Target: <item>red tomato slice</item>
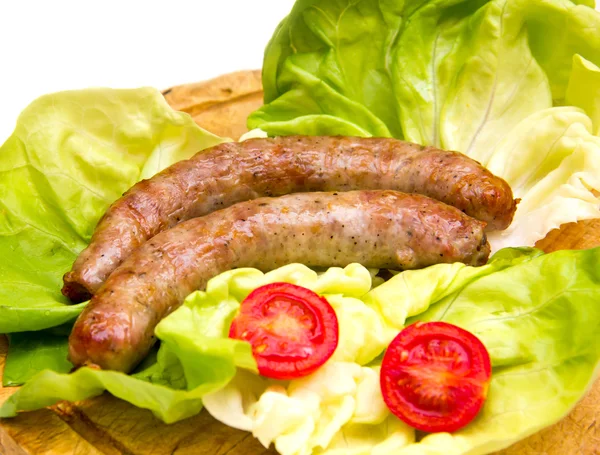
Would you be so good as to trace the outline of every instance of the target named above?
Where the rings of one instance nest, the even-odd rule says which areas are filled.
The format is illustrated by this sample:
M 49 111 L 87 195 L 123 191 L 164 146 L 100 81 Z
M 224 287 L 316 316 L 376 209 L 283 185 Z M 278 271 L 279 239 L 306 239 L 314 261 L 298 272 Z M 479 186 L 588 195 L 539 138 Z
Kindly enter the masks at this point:
M 472 334 L 454 325 L 442 322 L 419 323 L 407 327 L 399 333 L 389 346 L 383 358 L 380 377 L 380 385 L 384 400 L 391 412 L 410 426 L 426 432 L 450 432 L 458 430 L 472 421 L 480 410 L 486 397 L 491 375 L 491 365 L 488 352 L 480 340 Z
M 257 362 L 259 373 L 264 376 L 279 379 L 292 379 L 308 375 L 314 371 L 331 357 L 338 344 L 338 322 L 335 312 L 327 300 L 306 288 L 283 282 L 269 284 L 255 289 L 241 304 L 239 314 L 234 318 L 228 337 L 248 341 L 252 346 L 253 354 Z

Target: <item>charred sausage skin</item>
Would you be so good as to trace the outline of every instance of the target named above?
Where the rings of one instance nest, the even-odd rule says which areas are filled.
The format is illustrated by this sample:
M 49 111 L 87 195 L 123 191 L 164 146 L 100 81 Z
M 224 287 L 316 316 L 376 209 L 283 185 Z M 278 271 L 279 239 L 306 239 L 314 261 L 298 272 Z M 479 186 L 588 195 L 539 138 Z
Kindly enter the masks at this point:
M 157 234 L 183 221 L 209 213 L 236 203 L 264 196 L 276 196 L 298 192 L 386 189 L 423 194 L 456 207 L 471 216 L 486 223 L 488 230 L 505 229 L 511 222 L 516 208 L 511 189 L 505 181 L 493 175 L 478 163 L 462 154 L 414 144 L 390 138 L 371 138 L 289 136 L 267 139 L 253 139 L 238 143 L 224 143 L 197 154 L 189 160 L 176 163 L 150 179 L 138 183 L 110 207 L 99 223 L 87 248 L 81 253 L 64 279 L 63 294 L 76 302 L 86 300 L 94 294 L 114 269 L 138 247 Z
M 158 322 L 179 306 L 190 292 L 204 288 L 209 279 L 224 271 L 239 267 L 255 267 L 265 271 L 296 262 L 312 266 L 343 266 L 356 262 L 375 268 L 414 269 L 444 262 L 462 262 L 473 266 L 486 263 L 490 250 L 484 231 L 484 223 L 471 218 L 455 208 L 424 196 L 390 191 L 352 191 L 343 193 L 300 193 L 274 198 L 262 198 L 237 204 L 211 214 L 184 222 L 159 234 L 139 248 L 114 271 L 78 318 L 69 340 L 69 357 L 75 366 L 90 365 L 128 372 L 145 356 L 152 345 L 154 329 Z

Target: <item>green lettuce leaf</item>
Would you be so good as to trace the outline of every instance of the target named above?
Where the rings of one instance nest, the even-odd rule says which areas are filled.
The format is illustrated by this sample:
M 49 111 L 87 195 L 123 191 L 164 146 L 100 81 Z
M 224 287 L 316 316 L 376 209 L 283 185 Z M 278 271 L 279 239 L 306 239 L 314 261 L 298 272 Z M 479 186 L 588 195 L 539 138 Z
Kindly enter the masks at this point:
M 2 381 L 2 386 L 17 386 L 25 383 L 40 371 L 47 369 L 61 373 L 68 373 L 74 366 L 67 360 L 68 346 L 68 335 L 54 333 L 50 330 L 15 333 L 9 335 L 9 348 L 10 354 L 4 366 Z
M 292 12 L 278 27 L 267 48 L 263 65 L 263 82 L 266 106 L 250 116 L 248 126 L 259 127 L 272 135 L 283 135 L 298 131 L 308 134 L 376 135 L 381 136 L 401 135 L 400 125 L 394 120 L 398 118 L 397 108 L 390 101 L 393 97 L 390 50 L 396 38 L 401 22 L 401 2 L 385 1 L 381 2 L 373 1 L 352 2 L 301 0 L 296 3 Z
M 424 270 L 410 270 L 398 274 L 365 295 L 362 300 L 375 310 L 381 317 L 388 328 L 394 329 L 393 336 L 404 327 L 407 318 L 421 313 L 427 309 L 431 304 L 459 291 L 469 284 L 482 277 L 533 259 L 543 254 L 541 250 L 530 248 L 507 248 L 492 256 L 486 265 L 479 267 L 472 267 L 459 263 L 433 265 Z
M 403 137 L 416 142 L 460 150 L 483 159 L 503 135 L 521 120 L 540 109 L 552 107 L 552 100 L 564 100 L 571 71 L 573 54 L 580 54 L 595 64 L 600 63 L 600 16 L 591 8 L 564 0 L 499 0 L 474 2 L 463 0 L 427 0 L 402 2 L 371 0 L 358 2 L 346 0 L 298 0 L 290 13 L 280 24 L 266 48 L 263 69 L 265 105 L 248 118 L 250 128 L 259 127 L 270 134 L 314 134 L 315 130 L 330 134 L 350 134 Z
M 0 407 L 0 417 L 11 417 L 19 410 L 37 409 L 61 399 L 80 400 L 107 391 L 140 407 L 147 408 L 164 421 L 173 422 L 198 413 L 204 405 L 213 416 L 231 426 L 251 432 L 266 446 L 272 444 L 284 455 L 319 453 L 332 455 L 357 454 L 481 454 L 500 449 L 562 418 L 588 390 L 600 370 L 600 304 L 600 250 L 564 251 L 544 255 L 539 250 L 523 248 L 500 250 L 484 268 L 451 265 L 401 273 L 374 288 L 371 272 L 358 264 L 319 273 L 296 263 L 265 274 L 255 269 L 238 269 L 221 274 L 209 282 L 206 291 L 190 294 L 183 306 L 161 322 L 155 331 L 162 344 L 154 360 L 150 359 L 133 375 L 83 368 L 72 374 L 60 374 L 47 370 L 38 374 Z M 458 432 L 427 435 L 417 442 L 415 432 L 389 413 L 384 404 L 379 390 L 377 357 L 403 326 L 418 321 L 442 320 L 461 326 L 478 336 L 488 348 L 493 366 L 492 384 L 483 410 L 472 423 Z M 305 286 L 325 296 L 333 304 L 340 323 L 340 343 L 333 357 L 312 375 L 293 381 L 278 381 L 259 377 L 248 343 L 227 339 L 228 328 L 241 302 L 254 288 L 278 280 Z
M 488 397 L 481 412 L 473 422 L 463 429 L 451 435 L 433 435 L 425 437 L 420 443 L 428 447 L 431 454 L 447 454 L 452 446 L 461 448 L 456 453 L 482 454 L 501 449 L 556 422 L 566 415 L 591 387 L 600 370 L 600 285 L 600 248 L 580 251 L 561 251 L 538 257 L 514 267 L 483 277 L 465 288 L 462 292 L 449 296 L 434 304 L 426 312 L 407 322 L 441 320 L 460 326 L 473 333 L 484 343 L 490 354 L 493 370 Z M 421 449 L 408 449 L 398 454 L 424 453 Z
M 488 349 L 493 364 L 492 383 L 483 409 L 473 422 L 458 432 L 426 435 L 418 442 L 414 430 L 389 413 L 383 402 L 379 386 L 379 366 L 375 363 L 363 366 L 353 362 L 329 361 L 314 374 L 298 380 L 276 381 L 260 377 L 247 371 L 240 371 L 227 386 L 204 396 L 205 407 L 214 417 L 230 426 L 251 432 L 266 447 L 273 444 L 281 455 L 334 454 L 468 455 L 484 454 L 499 450 L 555 422 L 566 415 L 591 386 L 600 371 L 600 285 L 600 248 L 586 251 L 563 251 L 545 255 L 534 249 L 505 249 L 494 256 L 489 265 L 480 268 L 448 266 L 401 273 L 363 296 L 365 302 L 387 314 L 386 320 L 399 331 L 405 323 L 442 320 L 462 327 L 478 336 Z M 395 312 L 386 308 L 393 306 L 401 308 Z M 405 321 L 405 316 L 419 313 Z
M 551 106 L 550 88 L 544 73 L 531 54 L 528 43 L 528 35 L 523 28 L 524 16 L 522 2 L 512 1 L 472 2 L 452 1 L 432 1 L 424 4 L 407 18 L 394 53 L 396 63 L 394 84 L 401 113 L 400 119 L 406 138 L 417 143 L 430 144 L 464 152 L 484 164 L 487 157 L 500 137 L 523 118 L 539 109 Z M 515 102 L 516 93 L 529 99 L 527 103 Z
M 336 312 L 340 332 L 338 346 L 332 358 L 337 361 L 349 361 L 367 364 L 383 351 L 395 333 L 385 327 L 376 311 L 364 304 L 360 298 L 371 289 L 372 279 L 368 269 L 358 264 L 351 264 L 344 268 L 333 267 L 320 274 L 302 264 L 290 264 L 264 274 L 256 269 L 237 269 L 220 274 L 210 281 L 205 292 L 197 291 L 188 297 L 184 306 L 165 319 L 157 326 L 156 335 L 168 349 L 176 354 L 182 363 L 187 377 L 192 383 L 203 382 L 213 374 L 221 374 L 224 368 L 208 357 L 205 365 L 194 353 L 201 352 L 210 340 L 219 338 L 220 346 L 224 349 L 231 344 L 239 347 L 242 358 L 251 358 L 249 346 L 227 338 L 229 326 L 242 300 L 254 289 L 265 284 L 282 281 L 300 285 L 326 297 Z M 248 369 L 256 370 L 255 363 L 244 364 L 241 359 L 233 363 Z M 211 352 L 216 352 L 216 348 L 211 346 Z M 221 359 L 227 356 L 217 355 Z
M 199 413 L 202 408 L 202 398 L 206 393 L 223 388 L 233 377 L 238 366 L 257 371 L 248 343 L 227 339 L 229 325 L 238 307 L 234 300 L 229 299 L 227 283 L 231 282 L 234 290 L 247 278 L 247 270 L 241 269 L 226 276 L 222 275 L 209 282 L 206 292 L 197 292 L 188 297 L 181 308 L 160 323 L 155 332 L 162 343 L 155 360 L 149 359 L 131 376 L 119 372 L 98 370 L 83 367 L 71 374 L 63 374 L 49 370 L 41 371 L 4 402 L 0 409 L 0 417 L 15 416 L 18 410 L 32 410 L 53 404 L 60 400 L 76 401 L 94 397 L 106 391 L 139 407 L 151 410 L 157 417 L 168 423 L 174 422 Z M 197 324 L 179 324 L 189 318 Z
M 61 365 L 55 365 L 66 349 L 66 337 L 57 339 L 58 348 L 50 353 L 51 360 L 45 366 L 56 371 L 44 370 L 35 375 L 0 407 L 0 417 L 14 416 L 18 410 L 31 410 L 50 405 L 59 400 L 80 400 L 98 395 L 105 390 L 139 407 L 151 410 L 157 417 L 168 423 L 197 414 L 202 408 L 202 397 L 208 393 L 221 389 L 234 377 L 238 368 L 254 372 L 258 371 L 249 344 L 228 338 L 229 326 L 242 301 L 253 289 L 267 283 L 283 281 L 305 286 L 326 297 L 332 304 L 338 316 L 340 331 L 339 345 L 331 361 L 347 360 L 368 363 L 382 352 L 393 334 L 384 327 L 377 313 L 359 299 L 372 288 L 372 274 L 361 265 L 352 264 L 343 269 L 337 267 L 318 273 L 301 264 L 291 264 L 265 274 L 255 269 L 238 269 L 223 273 L 210 280 L 205 291 L 198 291 L 187 297 L 183 306 L 159 323 L 155 332 L 161 344 L 155 359 L 150 358 L 131 376 L 116 372 L 82 368 L 71 374 L 60 374 Z M 8 359 L 16 372 L 24 371 L 20 378 L 29 378 L 37 365 L 28 362 L 38 354 L 17 349 L 16 359 Z
M 85 304 L 71 305 L 60 293 L 62 275 L 69 270 L 77 255 L 86 245 L 99 219 L 111 203 L 136 182 L 152 175 L 169 165 L 224 140 L 199 128 L 188 115 L 171 109 L 158 91 L 150 88 L 132 90 L 95 89 L 57 93 L 39 98 L 21 113 L 14 132 L 0 149 L 0 292 L 0 333 L 38 330 L 59 325 L 75 318 Z
M 579 107 L 585 111 L 588 116 L 592 119 L 593 125 L 593 132 L 596 136 L 600 136 L 600 68 L 579 55 L 575 55 L 573 59 L 573 67 L 567 88 L 565 100 L 568 105 Z
M 594 2 L 572 2 L 568 0 L 425 0 L 401 2 L 377 0 L 298 0 L 289 15 L 282 21 L 266 49 L 263 70 L 265 105 L 249 116 L 248 125 L 274 135 L 305 134 L 351 134 L 361 136 L 389 136 L 463 152 L 508 181 L 522 201 L 510 229 L 490 236 L 493 251 L 510 246 L 530 246 L 563 223 L 600 217 L 599 202 L 592 190 L 600 191 L 598 178 L 600 107 L 600 14 L 589 7 Z

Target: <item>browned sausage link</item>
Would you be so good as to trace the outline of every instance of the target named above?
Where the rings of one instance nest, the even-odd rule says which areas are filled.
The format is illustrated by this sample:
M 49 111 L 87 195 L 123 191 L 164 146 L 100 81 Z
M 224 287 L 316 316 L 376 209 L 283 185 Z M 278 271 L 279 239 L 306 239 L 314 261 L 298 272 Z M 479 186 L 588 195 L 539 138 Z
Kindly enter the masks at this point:
M 488 224 L 487 229 L 504 229 L 510 224 L 516 207 L 509 185 L 464 155 L 387 138 L 364 138 L 290 136 L 271 139 L 254 139 L 239 143 L 225 143 L 195 155 L 192 159 L 177 163 L 149 180 L 138 183 L 119 200 L 112 205 L 98 225 L 89 245 L 78 257 L 71 271 L 65 275 L 63 293 L 74 301 L 83 301 L 96 291 L 109 275 L 133 250 L 158 233 L 175 225 L 181 221 L 200 216 L 233 204 L 263 196 L 273 196 L 306 191 L 341 191 L 365 189 L 386 189 L 423 194 L 447 203 Z
M 153 331 L 158 322 L 181 304 L 185 297 L 195 290 L 204 288 L 208 280 L 221 272 L 239 267 L 255 267 L 267 271 L 295 261 L 311 266 L 343 266 L 356 262 L 372 268 L 415 269 L 443 262 L 462 262 L 473 265 L 485 264 L 490 250 L 484 231 L 484 224 L 467 216 L 455 208 L 426 197 L 390 191 L 354 191 L 343 193 L 301 193 L 275 198 L 263 198 L 238 204 L 203 217 L 192 219 L 159 234 L 138 249 L 119 267 L 114 271 L 77 320 L 69 340 L 69 359 L 76 365 L 96 365 L 102 368 L 129 371 L 146 355 L 153 342 Z

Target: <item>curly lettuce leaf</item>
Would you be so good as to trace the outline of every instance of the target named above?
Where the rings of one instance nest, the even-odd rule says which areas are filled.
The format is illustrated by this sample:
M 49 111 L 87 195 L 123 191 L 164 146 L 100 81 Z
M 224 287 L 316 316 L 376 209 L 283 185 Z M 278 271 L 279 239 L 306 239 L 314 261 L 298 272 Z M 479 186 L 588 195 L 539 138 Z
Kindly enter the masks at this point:
M 550 231 L 565 223 L 600 217 L 600 200 L 594 190 L 600 189 L 600 140 L 597 135 L 600 110 L 600 72 L 597 67 L 579 55 L 573 57 L 573 68 L 566 92 L 566 102 L 572 106 L 553 107 L 536 112 L 519 123 L 499 144 L 488 162 L 488 168 L 505 179 L 511 186 L 516 197 L 522 198 L 512 223 L 506 231 L 492 233 L 489 237 L 493 249 L 514 245 L 531 245 Z
M 0 333 L 39 330 L 59 325 L 75 318 L 85 305 L 71 305 L 60 293 L 62 275 L 69 270 L 77 255 L 86 245 L 98 220 L 114 200 L 140 179 L 149 177 L 174 162 L 191 156 L 200 150 L 224 141 L 199 128 L 188 115 L 171 109 L 158 91 L 150 88 L 129 90 L 94 89 L 64 92 L 43 96 L 27 107 L 18 118 L 16 129 L 0 149 L 0 292 Z
M 312 375 L 293 381 L 273 381 L 241 370 L 227 386 L 205 396 L 205 408 L 217 419 L 230 426 L 251 432 L 266 448 L 273 444 L 281 455 L 342 454 L 463 455 L 484 454 L 499 450 L 555 422 L 566 415 L 586 392 L 600 371 L 600 340 L 597 336 L 600 325 L 600 248 L 586 251 L 562 251 L 547 255 L 532 249 L 506 249 L 495 255 L 486 268 L 436 266 L 421 270 L 401 273 L 366 294 L 362 299 L 373 308 L 401 307 L 396 313 L 387 309 L 387 316 L 394 315 L 399 319 L 386 319 L 398 331 L 407 323 L 442 320 L 462 327 L 477 335 L 487 347 L 493 364 L 492 384 L 484 408 L 474 421 L 458 432 L 427 435 L 417 442 L 414 430 L 389 413 L 383 402 L 378 382 L 379 367 L 375 363 L 363 366 L 353 362 L 330 361 Z M 405 321 L 405 316 L 419 313 Z
M 203 382 L 205 377 L 215 370 L 222 371 L 223 368 L 208 359 L 205 366 L 193 353 L 201 351 L 208 338 L 220 337 L 224 347 L 239 342 L 227 339 L 229 326 L 242 300 L 255 288 L 269 283 L 283 281 L 303 286 L 325 297 L 335 310 L 338 320 L 340 334 L 338 346 L 331 360 L 350 361 L 366 364 L 379 355 L 394 335 L 384 327 L 377 312 L 365 304 L 359 299 L 371 289 L 372 279 L 368 269 L 358 264 L 351 264 L 344 268 L 333 267 L 320 274 L 302 264 L 290 264 L 264 274 L 256 269 L 237 269 L 223 273 L 211 280 L 206 291 L 197 291 L 188 297 L 184 306 L 165 319 L 157 326 L 156 334 L 163 344 L 180 358 L 190 380 Z M 249 354 L 249 344 L 242 344 L 243 355 Z M 255 365 L 243 365 L 240 361 L 235 364 L 255 371 Z M 223 315 L 215 314 L 215 308 L 219 308 Z M 206 307 L 208 301 L 213 302 Z M 205 306 L 209 314 L 205 314 Z
M 354 362 L 335 362 L 330 361 L 310 376 L 292 381 L 278 381 L 265 379 L 242 371 L 224 388 L 204 397 L 205 408 L 215 418 L 230 426 L 251 432 L 267 449 L 272 443 L 281 455 L 309 454 L 315 453 L 331 455 L 338 454 L 385 454 L 414 442 L 416 431 L 390 414 L 379 391 L 379 368 L 362 367 Z
M 516 197 L 521 198 L 513 222 L 506 230 L 490 233 L 489 240 L 494 250 L 513 245 L 531 245 L 561 224 L 600 217 L 600 198 L 592 190 L 600 188 L 600 138 L 592 134 L 592 121 L 582 110 L 574 107 L 555 107 L 535 113 L 522 122 L 501 142 L 487 165 L 491 171 L 504 177 L 511 186 Z

